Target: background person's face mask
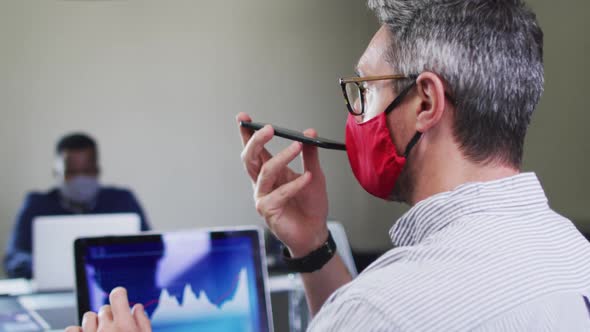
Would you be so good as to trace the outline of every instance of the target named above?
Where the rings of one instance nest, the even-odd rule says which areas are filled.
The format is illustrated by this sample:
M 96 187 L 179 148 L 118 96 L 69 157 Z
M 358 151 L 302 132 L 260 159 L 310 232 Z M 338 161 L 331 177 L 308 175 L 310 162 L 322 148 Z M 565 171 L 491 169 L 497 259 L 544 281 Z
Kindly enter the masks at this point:
M 100 188 L 100 186 L 97 178 L 93 176 L 77 176 L 67 181 L 63 181 L 60 186 L 60 192 L 63 198 L 75 203 L 82 204 L 90 204 L 95 200 Z

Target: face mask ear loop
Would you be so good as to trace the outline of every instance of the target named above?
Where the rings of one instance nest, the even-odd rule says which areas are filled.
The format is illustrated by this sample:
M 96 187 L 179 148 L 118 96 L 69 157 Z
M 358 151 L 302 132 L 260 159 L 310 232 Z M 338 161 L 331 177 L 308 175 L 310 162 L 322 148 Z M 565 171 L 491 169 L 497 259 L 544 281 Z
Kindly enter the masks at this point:
M 408 144 L 404 153 L 404 157 L 407 158 L 408 158 L 409 154 L 413 148 L 419 140 L 421 138 L 422 134 L 421 132 L 416 132 L 416 133 L 412 138 Z
M 403 100 L 403 99 L 415 85 L 417 81 L 413 81 L 410 85 L 400 92 L 400 93 L 390 104 L 385 110 L 384 112 L 386 115 L 392 112 L 396 107 L 400 105 Z
M 394 110 L 401 103 L 403 99 L 415 85 L 416 81 L 415 80 L 399 94 L 385 110 L 385 114 L 388 114 Z M 403 157 L 407 158 L 411 150 L 415 145 L 421 137 L 422 133 L 418 132 L 417 131 L 408 144 Z

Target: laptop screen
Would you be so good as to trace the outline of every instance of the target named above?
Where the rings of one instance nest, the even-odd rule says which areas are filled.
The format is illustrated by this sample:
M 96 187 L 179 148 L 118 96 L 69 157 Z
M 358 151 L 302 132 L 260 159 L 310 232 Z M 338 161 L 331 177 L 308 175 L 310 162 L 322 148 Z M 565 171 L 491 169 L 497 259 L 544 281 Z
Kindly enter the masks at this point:
M 260 234 L 257 229 L 233 231 L 195 231 L 150 235 L 81 239 L 76 242 L 76 260 L 79 312 L 80 316 L 87 310 L 97 311 L 108 302 L 108 295 L 113 288 L 120 286 L 127 288 L 130 305 L 142 303 L 152 323 L 153 331 L 269 331 L 268 295 L 265 285 L 266 273 L 262 263 Z
M 33 221 L 33 274 L 37 291 L 71 290 L 75 287 L 73 261 L 74 260 L 72 246 L 76 238 L 83 237 L 92 237 L 110 235 L 136 234 L 140 232 L 140 217 L 133 213 L 110 214 L 38 216 Z

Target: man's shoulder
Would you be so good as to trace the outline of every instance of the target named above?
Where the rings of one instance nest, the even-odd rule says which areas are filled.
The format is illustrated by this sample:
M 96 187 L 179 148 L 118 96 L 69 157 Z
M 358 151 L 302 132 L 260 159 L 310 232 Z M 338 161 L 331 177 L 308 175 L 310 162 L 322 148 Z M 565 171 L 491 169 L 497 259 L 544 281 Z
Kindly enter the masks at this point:
M 56 187 L 45 192 L 37 191 L 33 191 L 26 193 L 16 217 L 18 223 L 31 222 L 34 217 L 44 215 L 52 215 L 59 214 L 61 208 L 59 198 L 59 191 Z
M 333 326 L 346 330 L 386 331 L 394 331 L 403 330 L 404 317 L 407 313 L 406 306 L 412 304 L 402 300 L 413 294 L 416 289 L 403 281 L 412 280 L 420 275 L 420 269 L 413 264 L 404 261 L 405 249 L 399 248 L 390 250 L 353 280 L 339 289 L 329 298 L 313 321 L 311 331 L 322 331 L 326 330 L 337 331 Z
M 337 290 L 329 302 L 341 302 L 353 301 L 358 303 L 362 302 L 372 306 L 382 306 L 382 304 L 387 303 L 387 307 L 386 311 L 390 314 L 397 309 L 394 303 L 400 303 L 393 298 L 399 296 L 403 293 L 411 293 L 416 289 L 410 285 L 405 281 L 411 281 L 412 286 L 418 283 L 418 279 L 428 273 L 426 266 L 429 264 L 417 264 L 407 261 L 408 248 L 396 248 L 387 252 L 379 258 L 371 265 L 351 282 Z
M 131 190 L 126 188 L 119 187 L 113 186 L 105 186 L 100 188 L 100 194 L 103 195 L 110 197 L 125 198 L 129 198 L 134 197 L 134 196 Z
M 504 224 L 504 234 L 493 233 L 493 226 L 500 226 L 502 217 L 494 216 L 485 216 L 469 223 L 471 228 L 477 226 L 478 232 L 471 232 L 471 237 L 462 236 L 458 229 L 446 228 L 447 236 L 434 237 L 416 246 L 398 247 L 387 252 L 350 283 L 337 291 L 326 305 L 334 308 L 350 306 L 349 302 L 357 306 L 363 304 L 368 308 L 378 308 L 383 317 L 406 330 L 419 330 L 431 323 L 449 327 L 459 324 L 475 324 L 479 321 L 490 319 L 490 315 L 501 314 L 520 304 L 523 299 L 533 299 L 545 293 L 566 289 L 572 291 L 590 287 L 587 281 L 582 282 L 590 269 L 590 264 L 581 263 L 590 251 L 590 247 L 569 221 L 555 213 L 542 213 L 546 218 L 539 218 L 532 215 L 509 219 L 513 222 Z M 456 317 L 470 317 L 460 323 Z M 554 264 L 556 257 L 560 258 L 560 264 Z M 476 308 L 489 308 L 485 312 Z M 488 224 L 488 217 L 493 221 Z
M 53 188 L 46 191 L 31 191 L 25 194 L 24 204 L 27 206 L 36 206 L 40 204 L 44 205 L 50 203 L 57 202 L 59 195 L 59 191 L 57 188 Z
M 308 331 L 391 331 L 393 332 L 401 330 L 396 317 L 389 311 L 383 310 L 383 305 L 379 306 L 375 301 L 369 301 L 366 296 L 352 296 L 345 299 L 339 299 L 323 306 L 311 322 Z

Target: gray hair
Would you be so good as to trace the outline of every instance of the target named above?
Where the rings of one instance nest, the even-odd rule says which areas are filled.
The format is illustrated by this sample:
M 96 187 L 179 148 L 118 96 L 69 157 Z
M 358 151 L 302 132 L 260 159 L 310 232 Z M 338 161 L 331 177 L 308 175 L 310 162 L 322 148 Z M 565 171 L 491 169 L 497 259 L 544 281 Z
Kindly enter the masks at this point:
M 543 34 L 536 20 L 535 14 L 520 0 L 368 0 L 368 5 L 393 35 L 388 60 L 393 67 L 405 74 L 418 74 L 425 71 L 433 72 L 441 76 L 447 83 L 454 100 L 456 109 L 453 132 L 456 139 L 467 158 L 476 162 L 498 162 L 520 167 L 522 160 L 524 140 L 530 119 L 543 91 L 544 78 L 543 59 Z

